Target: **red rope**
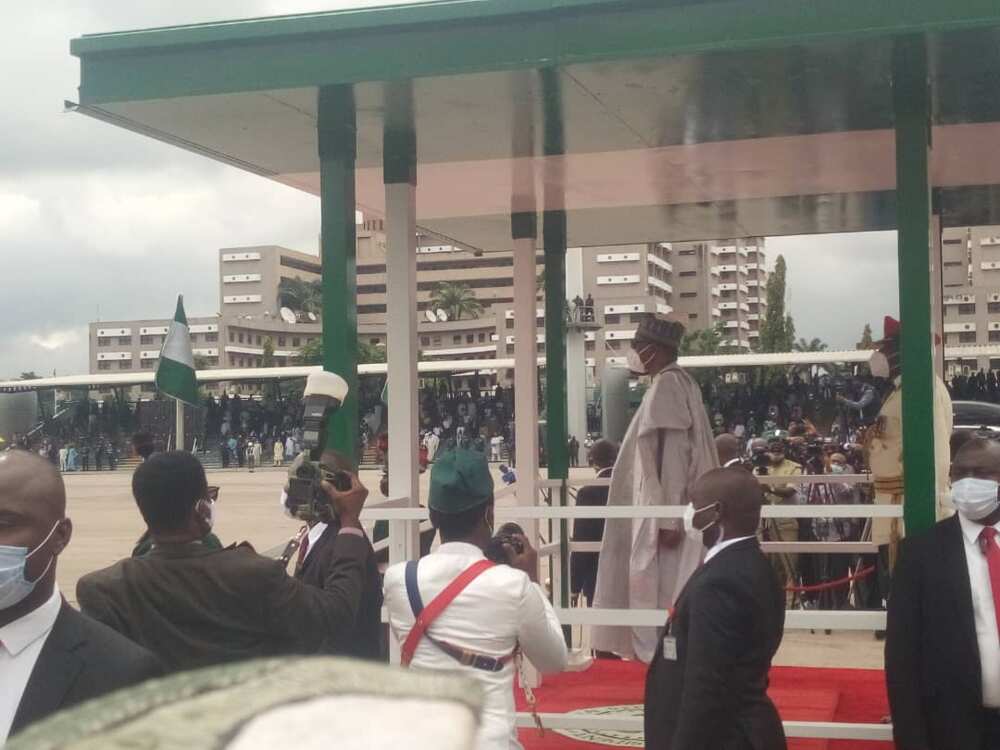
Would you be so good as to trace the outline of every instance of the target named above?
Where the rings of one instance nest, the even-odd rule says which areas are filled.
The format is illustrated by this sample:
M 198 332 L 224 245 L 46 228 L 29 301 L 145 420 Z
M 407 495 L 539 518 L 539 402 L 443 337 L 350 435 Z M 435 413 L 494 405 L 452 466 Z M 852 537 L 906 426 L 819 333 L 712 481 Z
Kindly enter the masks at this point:
M 790 586 L 785 588 L 785 592 L 804 593 L 822 591 L 836 588 L 866 577 L 876 570 L 874 565 L 873 565 L 860 570 L 857 574 L 844 576 L 844 577 L 836 580 L 814 585 L 804 586 Z

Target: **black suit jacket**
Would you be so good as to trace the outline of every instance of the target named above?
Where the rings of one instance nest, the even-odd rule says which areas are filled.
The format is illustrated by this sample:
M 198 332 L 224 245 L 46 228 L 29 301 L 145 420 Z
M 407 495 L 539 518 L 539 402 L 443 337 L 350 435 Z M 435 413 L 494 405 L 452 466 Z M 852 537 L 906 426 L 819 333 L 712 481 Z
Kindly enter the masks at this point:
M 771 566 L 754 538 L 738 542 L 724 549 L 694 573 L 679 598 L 666 633 L 676 639 L 677 660 L 664 659 L 662 638 L 647 674 L 645 702 L 645 737 L 647 750 L 733 750 L 751 747 L 755 750 L 784 750 L 786 744 L 779 715 L 766 693 L 771 660 L 781 642 L 784 622 L 784 596 Z
M 58 616 L 33 668 L 12 724 L 11 735 L 57 711 L 163 674 L 163 667 L 153 654 L 99 623 L 81 614 L 64 602 Z
M 201 543 L 155 546 L 145 557 L 125 559 L 108 568 L 84 576 L 77 584 L 77 597 L 83 611 L 157 654 L 169 672 L 260 657 L 324 652 L 336 647 L 354 629 L 372 545 L 365 537 L 344 534 L 334 538 L 331 564 L 322 588 L 307 585 L 288 575 L 282 562 L 259 555 L 247 544 L 214 550 Z
M 981 667 L 972 604 L 972 594 L 959 518 L 954 516 L 938 523 L 926 532 L 903 540 L 894 572 L 889 602 L 885 659 L 887 683 L 897 748 L 901 750 L 981 750 L 983 738 Z
M 583 592 L 591 602 L 595 591 L 599 553 L 591 552 L 572 552 L 571 557 L 571 589 L 573 593 Z M 602 542 L 604 533 L 605 519 L 597 518 L 582 518 L 574 521 L 572 540 L 583 542 Z M 606 506 L 608 501 L 609 486 L 584 486 L 577 493 L 576 506 Z M 597 475 L 600 479 L 611 477 L 611 468 L 599 471 Z
M 383 603 L 382 578 L 374 555 L 369 555 L 365 565 L 363 589 L 355 622 L 336 643 L 331 643 L 327 653 L 374 660 L 385 660 L 387 651 L 383 648 L 383 628 L 381 620 L 381 611 Z M 295 577 L 304 583 L 321 589 L 336 558 L 335 544 L 339 528 L 339 523 L 331 522 L 309 552 L 300 568 L 295 571 Z

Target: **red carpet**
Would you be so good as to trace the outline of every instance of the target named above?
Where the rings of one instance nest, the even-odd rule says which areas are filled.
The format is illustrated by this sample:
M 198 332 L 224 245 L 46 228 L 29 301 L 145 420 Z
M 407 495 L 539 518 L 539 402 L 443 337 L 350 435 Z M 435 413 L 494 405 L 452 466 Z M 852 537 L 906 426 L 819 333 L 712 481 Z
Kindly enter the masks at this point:
M 874 670 L 776 667 L 772 670 L 770 694 L 784 720 L 878 723 L 888 712 L 883 671 Z M 588 671 L 547 678 L 541 688 L 535 692 L 539 712 L 566 712 L 589 708 L 609 707 L 607 713 L 628 712 L 627 708 L 615 709 L 616 706 L 642 706 L 645 666 L 632 662 L 598 660 Z M 641 747 L 641 741 L 634 734 L 618 732 L 560 732 L 549 730 L 542 736 L 534 729 L 520 731 L 520 738 L 526 750 L 597 750 L 601 747 Z M 790 750 L 888 750 L 890 743 L 796 739 L 788 741 Z M 517 690 L 518 710 L 526 710 L 521 692 Z

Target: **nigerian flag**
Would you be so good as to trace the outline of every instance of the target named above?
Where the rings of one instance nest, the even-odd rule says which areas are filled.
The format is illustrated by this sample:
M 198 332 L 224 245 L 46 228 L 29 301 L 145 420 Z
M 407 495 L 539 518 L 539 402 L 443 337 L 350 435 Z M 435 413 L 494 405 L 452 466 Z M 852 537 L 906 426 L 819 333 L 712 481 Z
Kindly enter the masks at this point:
M 199 406 L 199 402 L 192 349 L 189 336 L 189 330 L 183 306 L 183 297 L 179 294 L 175 315 L 160 353 L 155 378 L 155 383 L 158 391 L 167 396 L 193 406 Z

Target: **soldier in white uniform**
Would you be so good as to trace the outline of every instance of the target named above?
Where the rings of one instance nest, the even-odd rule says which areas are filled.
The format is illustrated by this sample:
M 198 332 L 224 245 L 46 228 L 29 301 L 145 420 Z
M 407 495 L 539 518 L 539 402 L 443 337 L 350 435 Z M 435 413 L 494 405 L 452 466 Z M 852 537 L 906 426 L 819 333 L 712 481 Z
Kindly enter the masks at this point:
M 613 471 L 608 505 L 656 506 L 661 505 L 682 506 L 688 504 L 688 490 L 703 473 L 719 466 L 714 439 L 698 385 L 676 362 L 685 327 L 679 322 L 658 316 L 648 316 L 638 327 L 629 356 L 632 371 L 652 376 L 652 381 L 624 437 Z M 699 565 L 705 550 L 700 540 L 685 537 L 680 518 L 608 519 L 599 560 L 594 608 L 667 610 L 673 603 L 689 577 Z M 657 646 L 657 627 L 635 628 L 600 626 L 593 628 L 592 648 L 649 663 Z
M 899 357 L 899 343 L 900 323 L 887 315 L 884 321 L 884 338 L 872 360 L 871 367 L 873 375 L 893 380 L 895 387 L 883 403 L 875 422 L 865 433 L 865 446 L 874 486 L 876 504 L 903 505 L 902 382 Z M 951 400 L 940 374 L 935 373 L 933 412 L 935 449 L 936 501 L 936 515 L 938 521 L 951 515 L 953 510 L 947 501 L 949 482 L 950 457 L 949 448 L 953 422 Z M 898 544 L 904 534 L 903 519 L 873 519 L 871 538 L 880 548 L 880 586 L 883 598 L 887 595 L 888 574 L 894 563 Z
M 403 661 L 416 669 L 460 672 L 477 680 L 484 692 L 484 710 L 474 750 L 520 750 L 515 724 L 514 685 L 517 650 L 523 653 L 540 672 L 558 672 L 565 668 L 568 655 L 561 626 L 552 607 L 537 582 L 537 555 L 526 538 L 518 534 L 516 544 L 506 546 L 509 565 L 489 565 L 483 553 L 493 534 L 493 481 L 484 453 L 458 448 L 441 454 L 432 467 L 428 503 L 432 522 L 441 535 L 441 546 L 418 562 L 397 564 L 387 569 L 384 580 L 385 603 L 392 632 L 402 647 Z M 408 642 L 415 627 L 415 609 L 423 612 L 426 620 L 435 609 L 434 600 L 455 582 L 472 573 L 471 578 L 416 641 L 408 657 Z

